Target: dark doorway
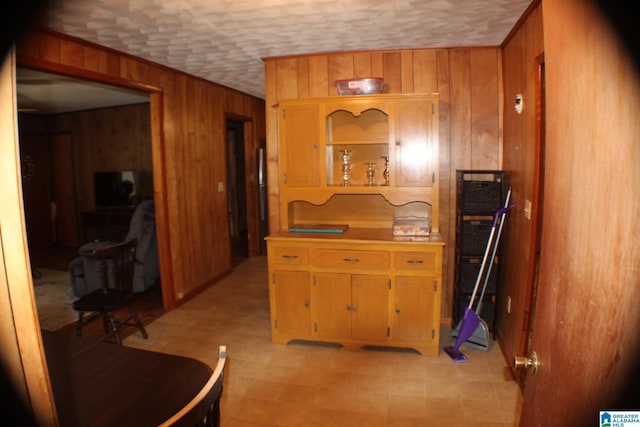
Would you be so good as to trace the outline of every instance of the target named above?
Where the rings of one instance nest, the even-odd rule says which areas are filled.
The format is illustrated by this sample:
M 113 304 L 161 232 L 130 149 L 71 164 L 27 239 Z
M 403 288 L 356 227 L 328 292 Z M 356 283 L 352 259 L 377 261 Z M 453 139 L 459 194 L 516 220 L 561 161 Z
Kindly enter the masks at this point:
M 232 261 L 234 266 L 247 259 L 249 255 L 248 234 L 246 181 L 245 158 L 245 141 L 244 122 L 227 118 L 226 124 L 227 158 L 228 211 L 230 235 Z

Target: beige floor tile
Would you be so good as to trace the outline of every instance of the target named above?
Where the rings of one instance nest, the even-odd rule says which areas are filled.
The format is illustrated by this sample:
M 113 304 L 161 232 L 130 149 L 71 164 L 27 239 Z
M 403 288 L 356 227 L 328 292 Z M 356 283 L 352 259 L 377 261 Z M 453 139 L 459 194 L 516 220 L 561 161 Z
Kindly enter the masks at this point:
M 125 339 L 125 345 L 197 358 L 215 365 L 219 344 L 225 344 L 228 352 L 221 409 L 221 427 L 252 427 L 299 426 L 304 427 L 381 426 L 512 427 L 517 425 L 522 400 L 520 390 L 511 377 L 509 369 L 496 343 L 487 351 L 460 348 L 470 358 L 468 363 L 456 364 L 442 350 L 437 357 L 425 357 L 413 351 L 385 349 L 358 351 L 337 348 L 332 345 L 298 342 L 286 345 L 271 343 L 266 258 L 258 256 L 240 265 L 230 275 L 189 301 L 148 325 L 149 339 L 145 340 L 135 334 Z M 444 326 L 441 331 L 441 342 L 444 347 L 450 340 L 451 328 Z

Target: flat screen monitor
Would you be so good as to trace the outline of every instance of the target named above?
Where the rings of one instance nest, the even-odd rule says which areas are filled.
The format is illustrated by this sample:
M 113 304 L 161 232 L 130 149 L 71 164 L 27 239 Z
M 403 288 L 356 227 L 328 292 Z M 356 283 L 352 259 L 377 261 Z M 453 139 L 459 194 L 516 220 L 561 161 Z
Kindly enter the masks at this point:
M 138 203 L 144 199 L 143 189 L 142 172 L 138 171 L 112 171 L 108 172 L 94 172 L 94 183 L 95 207 L 135 207 Z

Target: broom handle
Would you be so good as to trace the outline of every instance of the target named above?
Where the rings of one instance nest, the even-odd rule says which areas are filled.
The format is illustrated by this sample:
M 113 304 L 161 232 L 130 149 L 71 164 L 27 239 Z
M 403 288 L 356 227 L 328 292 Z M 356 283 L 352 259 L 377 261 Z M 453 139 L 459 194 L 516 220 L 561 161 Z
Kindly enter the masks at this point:
M 495 213 L 495 214 L 486 248 L 483 257 L 480 269 L 478 273 L 473 292 L 471 298 L 469 302 L 468 309 L 472 310 L 473 305 L 482 277 L 484 271 L 490 248 L 492 246 L 493 238 L 495 234 L 496 226 L 500 210 Z
M 483 298 L 485 294 L 489 278 L 492 270 L 493 264 L 497 250 L 499 244 L 504 223 L 504 218 L 507 212 L 515 206 L 515 203 L 509 205 L 509 203 L 511 192 L 511 188 L 509 188 L 506 196 L 504 208 L 498 211 L 500 215 L 500 223 L 498 231 L 489 262 L 488 269 L 485 275 L 482 290 L 480 294 L 478 303 L 475 313 L 479 316 L 482 308 L 483 302 Z

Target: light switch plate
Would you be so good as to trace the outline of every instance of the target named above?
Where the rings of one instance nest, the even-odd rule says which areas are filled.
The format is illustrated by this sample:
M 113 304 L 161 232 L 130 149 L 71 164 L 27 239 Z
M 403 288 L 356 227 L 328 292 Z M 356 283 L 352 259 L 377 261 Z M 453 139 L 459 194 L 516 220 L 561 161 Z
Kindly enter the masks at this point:
M 531 214 L 532 204 L 530 200 L 525 200 L 524 213 L 526 218 L 530 220 L 531 218 Z

